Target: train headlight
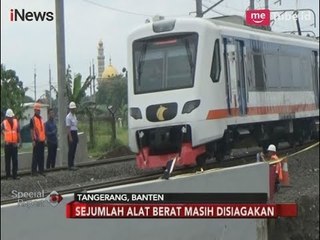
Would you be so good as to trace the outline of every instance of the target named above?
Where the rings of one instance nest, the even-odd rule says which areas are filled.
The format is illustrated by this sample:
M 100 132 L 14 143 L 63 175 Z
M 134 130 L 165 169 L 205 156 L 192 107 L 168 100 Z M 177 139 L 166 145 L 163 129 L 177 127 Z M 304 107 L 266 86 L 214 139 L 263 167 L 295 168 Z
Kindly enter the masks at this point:
M 142 115 L 140 109 L 135 107 L 134 108 L 130 108 L 130 116 L 134 118 L 135 119 L 142 119 Z
M 190 113 L 200 105 L 200 100 L 191 100 L 193 101 L 189 101 L 185 103 L 182 111 L 182 114 L 186 113 Z

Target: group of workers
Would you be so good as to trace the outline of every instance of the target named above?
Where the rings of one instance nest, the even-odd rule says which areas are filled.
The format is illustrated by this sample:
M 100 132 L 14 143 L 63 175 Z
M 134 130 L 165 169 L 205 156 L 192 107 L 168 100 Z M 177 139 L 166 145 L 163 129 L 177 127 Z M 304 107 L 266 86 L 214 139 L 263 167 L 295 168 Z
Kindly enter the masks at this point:
M 31 171 L 32 176 L 35 176 L 39 174 L 45 176 L 44 170 L 45 146 L 47 146 L 48 150 L 46 169 L 55 168 L 57 148 L 58 147 L 57 126 L 55 120 L 55 114 L 53 109 L 48 109 L 48 119 L 45 123 L 41 115 L 41 103 L 34 103 L 34 114 L 30 120 L 30 131 L 33 149 Z M 1 131 L 4 139 L 5 163 L 6 179 L 11 177 L 15 180 L 19 178 L 17 174 L 18 168 L 18 147 L 21 146 L 21 140 L 19 122 L 11 108 L 6 110 L 5 118 L 1 125 Z M 78 169 L 74 165 L 74 161 L 78 140 L 78 123 L 76 115 L 76 105 L 74 102 L 70 102 L 69 107 L 69 112 L 66 118 L 66 126 L 69 150 L 68 151 L 68 169 L 73 171 Z M 12 162 L 12 168 L 10 167 Z

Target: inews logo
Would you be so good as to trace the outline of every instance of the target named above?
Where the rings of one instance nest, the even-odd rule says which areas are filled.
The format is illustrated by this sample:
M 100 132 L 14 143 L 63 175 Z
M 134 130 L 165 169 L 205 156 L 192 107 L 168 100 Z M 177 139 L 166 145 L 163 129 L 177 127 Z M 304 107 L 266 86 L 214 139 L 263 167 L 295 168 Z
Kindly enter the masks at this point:
M 270 10 L 268 9 L 263 9 L 255 10 L 257 9 L 246 10 L 246 23 L 247 25 L 264 26 L 270 26 Z
M 37 11 L 39 12 L 33 11 L 27 11 L 24 9 L 19 10 L 17 9 L 10 9 L 10 21 L 14 22 L 17 21 L 53 21 L 54 19 L 54 13 L 52 12 L 45 12 Z

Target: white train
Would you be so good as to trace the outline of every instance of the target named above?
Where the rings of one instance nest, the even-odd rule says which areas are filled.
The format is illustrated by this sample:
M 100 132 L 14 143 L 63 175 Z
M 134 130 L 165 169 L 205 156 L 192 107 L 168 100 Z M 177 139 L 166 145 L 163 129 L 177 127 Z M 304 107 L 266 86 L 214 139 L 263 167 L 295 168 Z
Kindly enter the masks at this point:
M 128 69 L 129 146 L 137 155 L 137 164 L 139 168 L 153 168 L 165 166 L 169 159 L 179 155 L 177 165 L 190 165 L 201 162 L 209 156 L 215 156 L 217 160 L 221 160 L 234 144 L 244 137 L 249 136 L 264 146 L 271 142 L 276 144 L 284 140 L 293 143 L 298 140 L 302 141 L 318 133 L 319 115 L 319 81 L 318 77 L 319 61 L 319 43 L 314 39 L 305 37 L 282 34 L 253 28 L 243 25 L 215 19 L 184 18 L 186 19 L 164 20 L 146 24 L 135 30 L 128 38 Z

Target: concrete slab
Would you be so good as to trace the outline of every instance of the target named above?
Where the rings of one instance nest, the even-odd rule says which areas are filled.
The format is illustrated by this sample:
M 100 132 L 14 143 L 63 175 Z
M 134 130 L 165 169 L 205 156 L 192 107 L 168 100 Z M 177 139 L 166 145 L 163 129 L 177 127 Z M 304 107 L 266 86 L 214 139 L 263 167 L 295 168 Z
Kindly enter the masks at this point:
M 13 204 L 5 206 L 1 206 L 1 213 L 2 225 L 1 238 L 5 240 L 28 239 L 44 239 L 48 240 L 65 239 L 71 240 L 88 239 L 105 239 L 156 240 L 177 239 L 190 240 L 199 239 L 203 240 L 222 239 L 226 240 L 241 239 L 251 240 L 252 239 L 267 240 L 267 227 L 266 220 L 260 219 L 66 219 L 65 214 L 65 204 L 73 200 L 73 195 L 65 195 L 63 200 L 57 207 L 53 207 L 45 201 L 42 206 L 26 208 Z M 249 165 L 224 169 L 208 171 L 201 174 L 191 174 L 174 177 L 169 180 L 158 180 L 141 183 L 96 190 L 95 192 L 152 192 L 157 193 L 162 192 L 175 193 L 194 192 L 213 193 L 221 192 L 254 193 L 269 193 L 269 166 L 265 163 L 256 163 Z

